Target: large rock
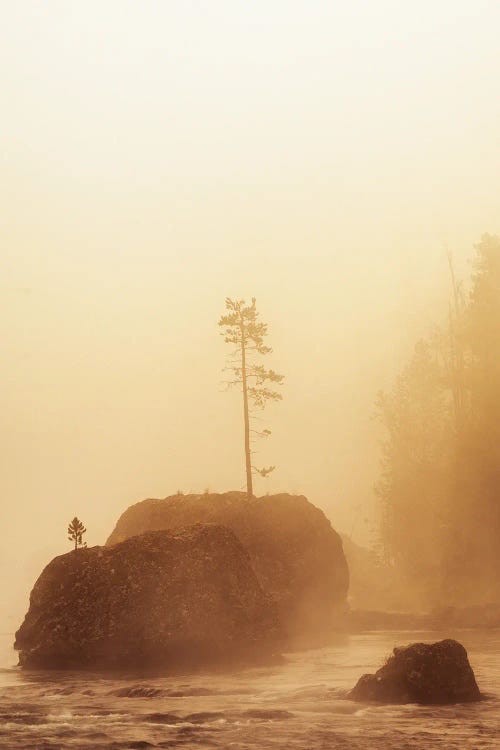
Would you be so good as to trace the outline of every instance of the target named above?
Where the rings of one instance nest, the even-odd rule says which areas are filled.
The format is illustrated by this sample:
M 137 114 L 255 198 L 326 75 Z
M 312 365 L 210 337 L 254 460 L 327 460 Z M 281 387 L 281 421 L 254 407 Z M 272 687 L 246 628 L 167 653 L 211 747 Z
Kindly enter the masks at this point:
M 345 606 L 349 577 L 341 540 L 324 514 L 304 497 L 284 494 L 248 499 L 246 493 L 230 492 L 225 494 L 175 495 L 161 500 L 147 499 L 132 506 L 123 513 L 106 544 L 113 545 L 133 536 L 150 530 L 173 529 L 197 522 L 211 522 L 221 524 L 233 530 L 250 555 L 252 566 L 262 587 L 276 602 L 281 619 L 290 636 L 294 639 L 301 637 L 305 640 L 331 632 Z
M 481 700 L 481 696 L 464 647 L 455 640 L 447 639 L 433 644 L 415 643 L 403 648 L 395 648 L 392 655 L 383 667 L 374 674 L 364 674 L 347 697 L 357 701 L 372 701 L 395 704 L 413 703 L 428 704 L 446 704 Z
M 15 648 L 20 651 L 20 665 L 37 668 L 71 668 L 149 666 L 197 666 L 206 662 L 220 663 L 264 657 L 274 652 L 279 636 L 278 622 L 272 604 L 262 590 L 252 569 L 248 555 L 232 531 L 218 525 L 198 525 L 182 530 L 153 532 L 134 537 L 112 547 L 96 547 L 74 551 L 55 558 L 43 571 L 31 592 L 29 612 L 16 635 Z

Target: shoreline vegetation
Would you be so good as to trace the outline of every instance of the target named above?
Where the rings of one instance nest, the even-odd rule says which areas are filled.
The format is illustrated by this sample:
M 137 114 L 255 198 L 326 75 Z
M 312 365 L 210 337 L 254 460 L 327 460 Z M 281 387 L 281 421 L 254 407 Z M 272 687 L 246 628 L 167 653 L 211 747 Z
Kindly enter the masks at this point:
M 431 333 L 417 342 L 412 355 L 388 391 L 379 393 L 375 412 L 383 429 L 381 469 L 376 488 L 379 511 L 378 555 L 385 565 L 399 577 L 401 590 L 413 599 L 413 608 L 421 610 L 471 607 L 500 602 L 500 558 L 498 546 L 500 517 L 500 237 L 484 233 L 474 250 L 471 279 L 466 283 L 456 278 L 452 258 L 449 254 L 450 282 L 448 315 L 434 326 Z

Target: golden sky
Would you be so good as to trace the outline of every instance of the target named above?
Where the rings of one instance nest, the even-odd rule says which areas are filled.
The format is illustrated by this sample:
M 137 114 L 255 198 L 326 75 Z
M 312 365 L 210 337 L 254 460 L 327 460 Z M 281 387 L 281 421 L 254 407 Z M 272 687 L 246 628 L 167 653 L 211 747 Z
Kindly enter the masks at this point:
M 304 493 L 327 512 L 336 527 L 367 539 L 363 518 L 370 510 L 377 463 L 373 402 L 414 344 L 446 307 L 446 245 L 455 252 L 459 273 L 467 275 L 472 246 L 484 231 L 500 232 L 498 193 L 500 158 L 500 5 L 496 2 L 450 0 L 429 2 L 277 0 L 144 1 L 0 1 L 1 266 L 3 394 L 1 430 L 1 572 L 23 610 L 27 589 L 45 561 L 69 548 L 64 530 L 75 513 L 87 523 L 89 545 L 103 542 L 123 508 L 144 497 L 191 491 L 238 489 L 244 485 L 241 409 L 237 396 L 220 392 L 225 349 L 216 324 L 227 296 L 256 298 L 275 350 L 268 363 L 287 376 L 283 401 L 266 414 L 273 435 L 262 447 L 262 463 L 279 467 L 270 480 L 256 482 L 257 494 L 281 490 Z

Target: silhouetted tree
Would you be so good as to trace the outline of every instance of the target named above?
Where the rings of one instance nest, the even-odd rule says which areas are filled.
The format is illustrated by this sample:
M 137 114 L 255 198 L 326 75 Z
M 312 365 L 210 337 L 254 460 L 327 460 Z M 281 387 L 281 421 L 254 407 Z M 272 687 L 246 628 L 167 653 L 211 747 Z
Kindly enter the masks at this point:
M 68 540 L 74 542 L 74 547 L 75 551 L 80 547 L 86 546 L 86 543 L 83 542 L 83 535 L 86 533 L 86 529 L 81 521 L 75 516 L 68 526 Z
M 499 594 L 500 560 L 498 545 L 500 526 L 500 237 L 484 234 L 475 250 L 471 288 L 464 314 L 465 378 L 468 408 L 457 443 L 457 467 L 452 520 L 453 535 L 456 540 L 455 554 L 450 560 L 451 570 L 450 579 L 459 582 L 454 588 L 456 597 L 465 597 L 470 601 L 481 595 L 493 600 Z
M 233 378 L 226 382 L 228 387 L 236 386 L 241 388 L 243 399 L 244 423 L 244 441 L 247 493 L 248 499 L 253 496 L 252 472 L 256 470 L 263 478 L 270 474 L 275 467 L 258 468 L 252 465 L 251 434 L 257 437 L 266 437 L 270 435 L 270 430 L 252 430 L 250 423 L 251 414 L 249 402 L 257 409 L 263 409 L 268 401 L 282 400 L 281 394 L 270 388 L 269 384 L 279 385 L 283 384 L 284 376 L 255 362 L 255 355 L 265 355 L 271 353 L 272 349 L 264 344 L 264 340 L 267 335 L 267 324 L 258 321 L 258 312 L 256 308 L 256 299 L 252 298 L 251 305 L 246 305 L 244 300 L 233 300 L 226 297 L 226 314 L 221 317 L 218 324 L 224 329 L 222 334 L 226 343 L 233 344 L 236 348 L 230 357 L 227 369 L 232 372 Z
M 442 514 L 447 502 L 451 426 L 450 403 L 444 388 L 443 364 L 439 349 L 441 338 L 435 337 L 418 342 L 411 359 L 398 377 L 391 392 L 378 394 L 377 414 L 385 429 L 385 438 L 382 447 L 382 474 L 375 488 L 381 503 L 381 534 L 386 560 L 411 579 L 414 586 L 420 583 L 424 586 L 435 578 L 435 572 L 440 563 Z
M 379 396 L 377 413 L 385 429 L 382 457 L 382 472 L 376 490 L 381 503 L 381 540 L 388 559 L 410 582 L 413 591 L 419 584 L 428 603 L 471 604 L 495 600 L 500 594 L 500 558 L 498 551 L 500 520 L 500 238 L 485 234 L 476 248 L 470 290 L 467 295 L 457 281 L 450 256 L 451 296 L 448 329 L 435 334 L 417 345 L 414 355 L 398 377 L 392 390 Z
M 450 274 L 452 297 L 449 306 L 448 342 L 443 344 L 446 372 L 453 399 L 455 426 L 458 434 L 463 428 L 466 410 L 466 390 L 465 381 L 466 365 L 464 331 L 464 315 L 466 307 L 465 299 L 461 283 L 457 281 L 455 273 L 452 255 L 448 252 L 448 261 Z

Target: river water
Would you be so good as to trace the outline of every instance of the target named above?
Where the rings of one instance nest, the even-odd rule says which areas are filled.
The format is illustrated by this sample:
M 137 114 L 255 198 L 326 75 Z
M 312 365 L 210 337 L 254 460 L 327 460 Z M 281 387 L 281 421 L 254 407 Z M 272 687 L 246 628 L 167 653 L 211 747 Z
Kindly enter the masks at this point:
M 460 750 L 500 749 L 500 630 L 441 633 L 386 631 L 347 636 L 329 647 L 286 655 L 282 664 L 235 673 L 164 676 L 24 672 L 13 666 L 17 657 L 11 649 L 12 635 L 1 635 L 0 704 L 0 748 L 50 750 L 72 748 L 125 750 L 135 748 L 215 748 L 279 750 L 420 750 L 434 748 Z M 345 700 L 345 694 L 363 673 L 378 668 L 395 645 L 403 645 L 413 641 L 434 641 L 444 637 L 456 637 L 466 648 L 485 700 L 479 703 L 442 707 L 364 705 Z

